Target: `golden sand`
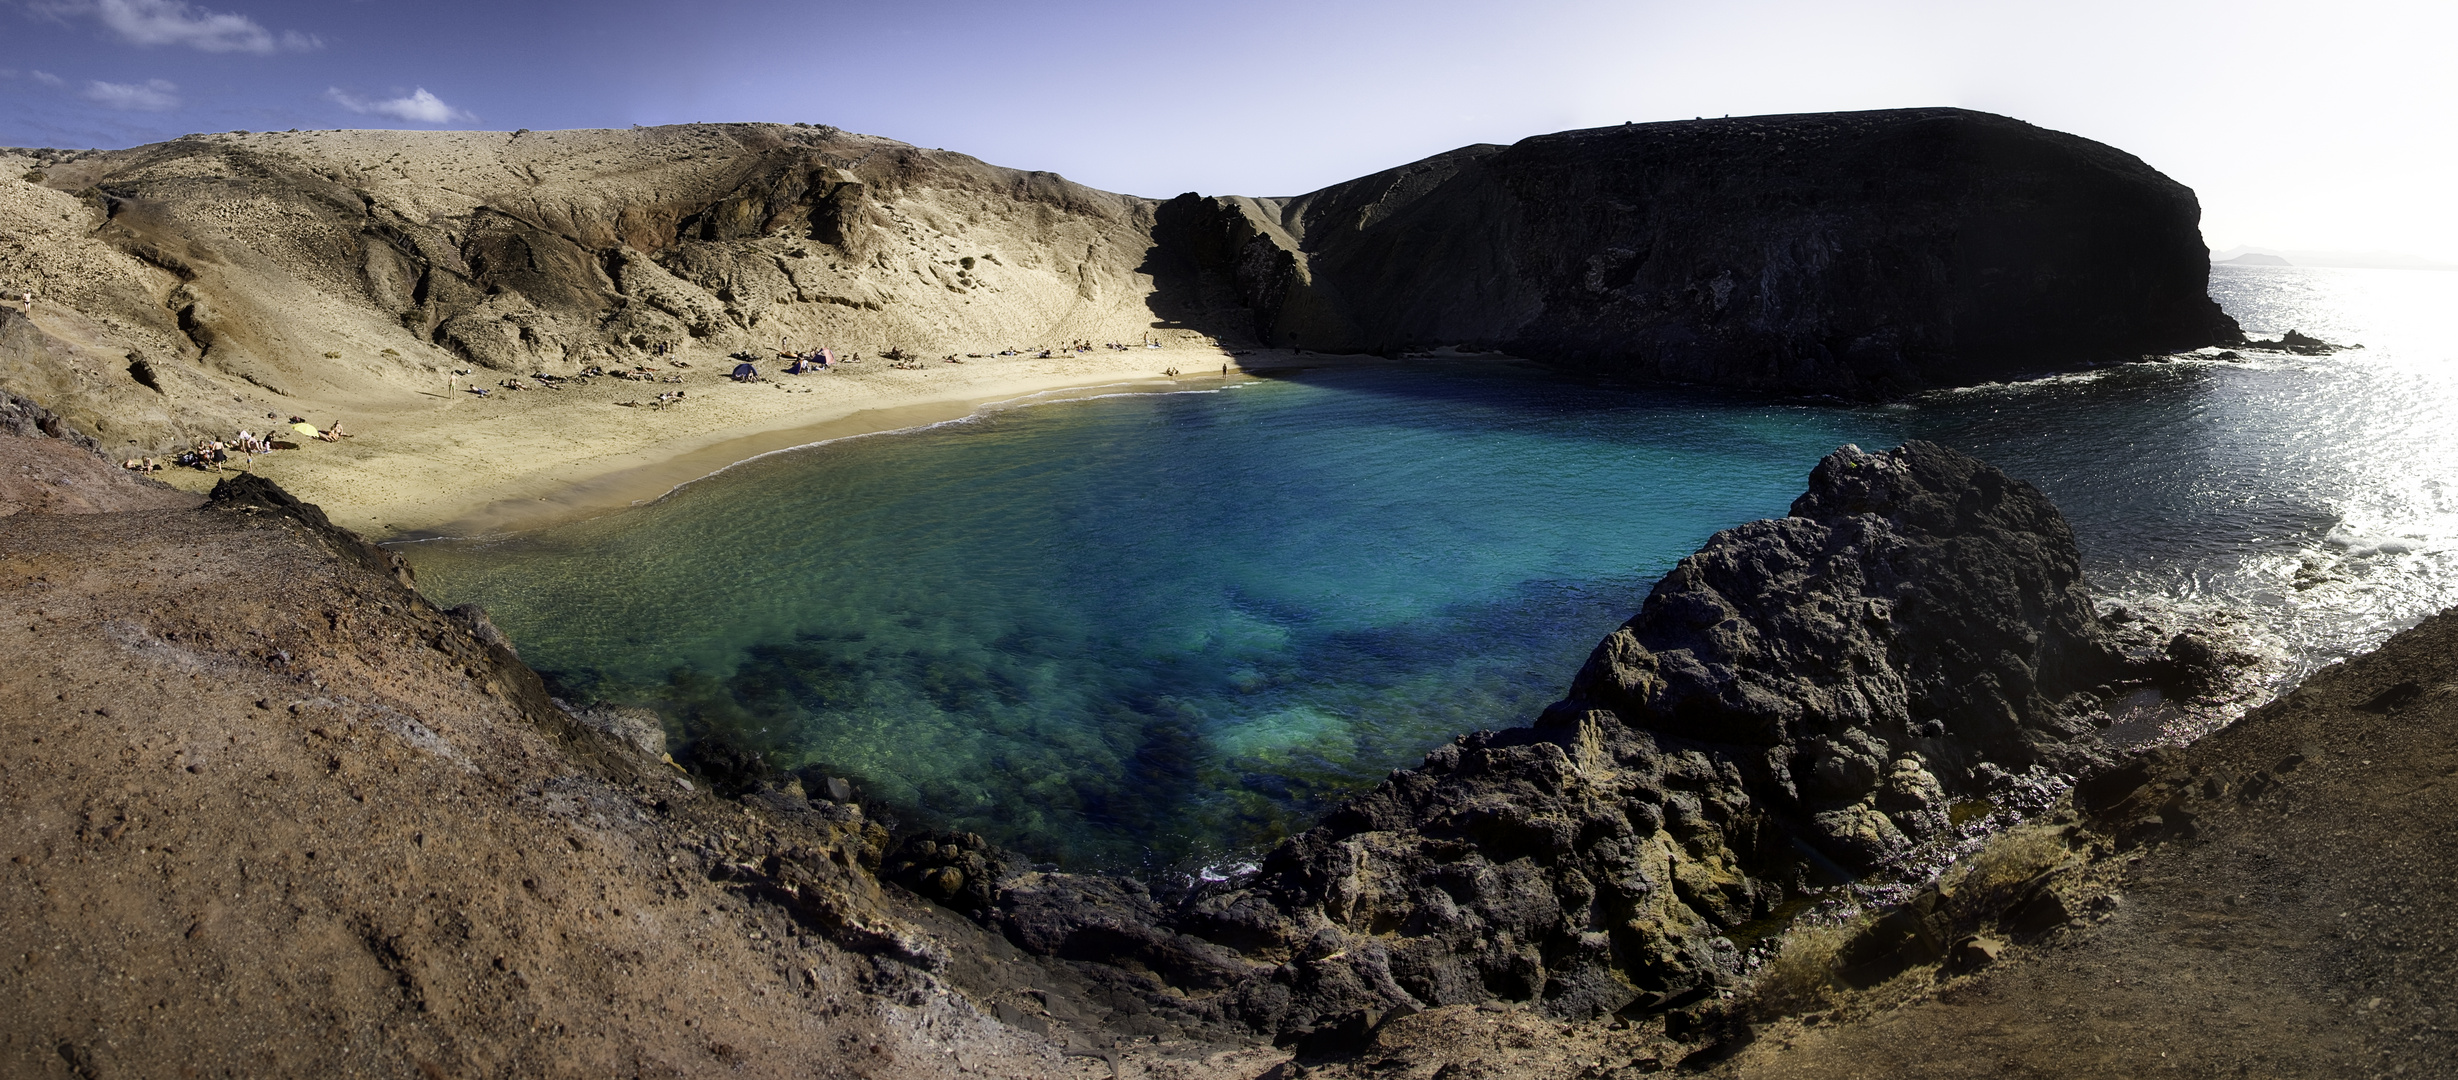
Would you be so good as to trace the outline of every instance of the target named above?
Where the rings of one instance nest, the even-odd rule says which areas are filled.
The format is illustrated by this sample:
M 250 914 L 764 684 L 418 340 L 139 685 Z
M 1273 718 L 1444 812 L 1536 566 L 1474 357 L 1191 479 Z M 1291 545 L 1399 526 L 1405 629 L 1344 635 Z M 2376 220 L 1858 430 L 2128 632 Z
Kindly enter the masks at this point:
M 379 539 L 418 535 L 484 535 L 525 529 L 652 500 L 680 485 L 761 454 L 835 439 L 914 428 L 964 417 L 985 407 L 1096 387 L 1151 390 L 1304 367 L 1395 363 L 1373 356 L 1327 356 L 1268 349 L 1234 357 L 1214 347 L 1098 349 L 1069 354 L 929 361 L 921 370 L 893 368 L 876 359 L 801 376 L 783 374 L 784 361 L 760 364 L 765 381 L 738 384 L 726 377 L 735 362 L 722 356 L 689 354 L 680 385 L 598 378 L 522 392 L 496 388 L 486 397 L 438 385 L 420 406 L 307 417 L 320 428 L 339 423 L 350 436 L 331 444 L 276 431 L 301 445 L 238 464 L 323 507 L 333 521 Z M 216 472 L 176 469 L 159 474 L 173 484 L 202 491 L 220 478 Z M 659 408 L 659 393 L 683 390 L 681 401 Z

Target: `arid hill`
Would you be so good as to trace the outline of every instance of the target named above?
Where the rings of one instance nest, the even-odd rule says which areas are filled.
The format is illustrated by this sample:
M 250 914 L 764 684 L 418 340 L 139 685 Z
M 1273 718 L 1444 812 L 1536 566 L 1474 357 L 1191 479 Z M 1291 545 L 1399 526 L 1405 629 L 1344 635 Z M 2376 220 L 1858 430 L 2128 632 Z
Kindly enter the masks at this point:
M 791 343 L 867 352 L 1139 339 L 1151 331 L 1150 202 L 824 126 L 697 125 L 646 130 L 546 132 L 322 132 L 204 135 L 120 152 L 7 157 L 0 192 L 0 287 L 38 292 L 35 318 L 0 324 L 0 383 L 44 403 L 111 447 L 154 448 L 334 402 L 364 410 L 443 388 L 451 369 L 521 375 L 646 360 L 666 342 L 719 352 Z

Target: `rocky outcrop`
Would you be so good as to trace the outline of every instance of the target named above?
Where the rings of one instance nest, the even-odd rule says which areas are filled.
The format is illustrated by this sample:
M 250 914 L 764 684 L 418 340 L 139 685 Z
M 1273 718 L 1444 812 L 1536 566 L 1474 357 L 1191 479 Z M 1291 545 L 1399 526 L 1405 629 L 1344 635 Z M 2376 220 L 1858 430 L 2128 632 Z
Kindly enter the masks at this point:
M 1136 340 L 1152 332 L 1151 202 L 954 154 L 812 125 L 736 124 L 571 132 L 304 132 L 204 135 L 54 162 L 39 183 L 0 176 L 0 239 L 0 282 L 41 294 L 35 319 L 0 319 L 0 384 L 37 397 L 116 451 L 147 452 L 292 413 L 416 404 L 460 367 L 519 375 L 654 361 L 664 346 L 716 353 L 826 343 L 842 354 L 945 347 L 976 351 L 1066 340 Z
M 76 430 L 72 424 L 34 401 L 0 390 L 0 518 L 18 514 L 86 514 L 193 506 L 198 498 L 126 469 L 102 456 L 92 438 Z M 8 312 L 0 309 L 0 323 L 7 322 Z
M 1204 268 L 1212 306 L 1234 295 L 1264 342 L 1330 351 L 1398 351 L 1457 344 L 1496 349 L 1604 376 L 1874 399 L 2235 341 L 2237 327 L 2205 294 L 2209 270 L 2194 193 L 2130 155 L 2105 145 L 1997 116 L 1954 108 L 1646 123 L 1537 136 L 1510 146 L 1471 146 L 1289 200 L 1181 198 L 1160 211 Z
M 935 913 L 882 888 L 872 873 L 888 833 L 850 807 L 779 807 L 713 798 L 659 761 L 583 728 L 545 699 L 540 681 L 469 612 L 441 611 L 388 570 L 387 556 L 272 485 L 250 478 L 225 485 L 210 504 L 0 515 L 0 629 L 13 662 L 0 672 L 0 730 L 12 749 L 0 766 L 0 948 L 0 1075 L 541 1075 L 593 1060 L 628 1073 L 778 1077 L 841 1074 L 850 1058 L 877 1077 L 953 1077 L 952 1050 L 989 1075 L 1036 1076 L 1061 1072 L 1059 1051 L 1001 1030 L 947 987 L 996 985 L 946 958 L 1015 951 Z M 1032 964 L 999 963 L 1003 977 L 1067 991 Z M 0 463 L 16 468 L 15 444 L 67 444 L 0 433 Z
M 2292 328 L 2274 340 L 2249 339 L 2239 342 L 2240 347 L 2251 349 L 2285 352 L 2306 356 L 2328 355 L 2344 350 L 2361 348 L 2361 345 L 2343 345 L 2331 343 L 2302 333 Z
M 1864 873 L 1950 832 L 1949 805 L 1998 793 L 2017 774 L 2068 774 L 2108 760 L 2094 735 L 2114 694 L 2147 684 L 2185 686 L 2214 658 L 2191 640 L 2171 651 L 2139 626 L 2120 636 L 2093 613 L 2071 531 L 2038 490 L 1970 457 L 1915 442 L 1885 454 L 1844 447 L 1820 463 L 1789 517 L 1721 532 L 1659 583 L 1638 615 L 1599 645 L 1565 697 L 1530 727 L 1466 736 L 1348 803 L 1234 881 L 1160 886 L 1043 872 L 1013 874 L 962 901 L 1030 952 L 1107 967 L 1158 1008 L 1296 1037 L 1357 1027 L 1363 1014 L 1502 1000 L 1568 1018 L 1685 1001 L 1737 973 L 1739 940 L 1764 930 L 1786 901 Z M 906 846 L 891 867 L 950 901 L 992 864 L 963 843 Z

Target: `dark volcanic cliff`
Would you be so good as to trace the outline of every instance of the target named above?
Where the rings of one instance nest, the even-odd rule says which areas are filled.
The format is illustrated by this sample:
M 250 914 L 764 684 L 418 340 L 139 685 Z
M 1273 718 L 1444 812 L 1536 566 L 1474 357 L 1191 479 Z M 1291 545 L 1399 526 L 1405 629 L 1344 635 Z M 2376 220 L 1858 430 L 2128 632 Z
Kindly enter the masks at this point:
M 1329 351 L 1391 351 L 1468 343 L 1613 377 L 1869 398 L 2121 360 L 2235 340 L 2237 327 L 2206 295 L 2208 268 L 2194 193 L 2121 150 L 2002 117 L 1952 108 L 1634 124 L 1533 137 L 1508 147 L 1475 145 L 1289 200 L 1179 198 L 1157 212 L 1159 237 L 1203 271 L 1211 306 L 1243 304 L 1263 342 Z

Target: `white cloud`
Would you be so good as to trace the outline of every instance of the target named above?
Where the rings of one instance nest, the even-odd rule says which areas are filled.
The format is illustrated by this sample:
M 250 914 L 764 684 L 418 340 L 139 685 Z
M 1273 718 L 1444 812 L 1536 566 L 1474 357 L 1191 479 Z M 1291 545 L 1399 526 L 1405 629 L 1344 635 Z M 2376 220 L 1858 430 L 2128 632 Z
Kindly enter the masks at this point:
M 37 69 L 29 70 L 28 75 L 36 81 L 48 86 L 58 87 L 65 85 L 65 80 L 53 74 Z
M 154 79 L 142 84 L 128 84 L 93 81 L 88 83 L 83 96 L 110 108 L 135 111 L 165 111 L 178 107 L 181 103 L 174 84 L 166 80 Z
M 420 86 L 409 96 L 380 100 L 361 99 L 337 88 L 328 89 L 328 97 L 354 112 L 383 116 L 410 123 L 438 124 L 475 121 L 474 115 L 452 107 Z
M 208 52 L 233 52 L 268 54 L 280 51 L 309 51 L 323 47 L 320 38 L 294 31 L 274 33 L 244 14 L 211 11 L 193 7 L 184 0 L 44 0 L 28 6 L 39 13 L 63 21 L 73 17 L 92 17 L 123 40 L 133 44 L 185 46 Z

